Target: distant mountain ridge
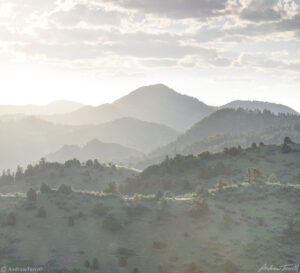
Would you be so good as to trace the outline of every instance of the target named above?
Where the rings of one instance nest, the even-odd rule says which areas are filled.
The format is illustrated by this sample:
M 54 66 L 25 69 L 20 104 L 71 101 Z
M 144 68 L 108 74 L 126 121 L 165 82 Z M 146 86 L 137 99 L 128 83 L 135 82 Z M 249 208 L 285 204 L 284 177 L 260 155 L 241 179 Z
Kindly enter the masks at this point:
M 133 91 L 110 104 L 104 104 L 96 107 L 90 106 L 83 107 L 71 113 L 61 114 L 50 116 L 44 116 L 43 119 L 60 124 L 76 125 L 91 124 L 98 124 L 112 121 L 124 117 L 129 117 L 150 122 L 162 124 L 181 132 L 184 132 L 192 127 L 196 123 L 218 110 L 226 108 L 231 108 L 235 109 L 242 108 L 246 110 L 268 110 L 276 114 L 281 113 L 298 114 L 298 112 L 287 106 L 279 104 L 256 101 L 234 101 L 219 107 L 211 106 L 207 105 L 196 98 L 179 93 L 163 84 L 152 85 L 141 87 Z
M 172 89 L 162 84 L 153 85 L 142 87 L 117 100 L 111 104 L 105 104 L 95 107 L 87 106 L 77 110 L 72 113 L 43 117 L 42 118 L 49 121 L 60 124 L 76 125 L 105 123 L 123 117 L 129 117 L 150 122 L 162 124 L 172 128 L 178 131 L 184 131 L 190 128 L 195 123 L 215 110 L 215 108 L 207 105 L 192 97 L 178 93 Z
M 59 100 L 46 105 L 36 105 L 32 104 L 24 105 L 0 105 L 0 115 L 13 115 L 17 114 L 32 115 L 45 115 L 62 114 L 75 111 L 79 109 L 84 106 L 83 104 L 75 102 L 63 100 Z
M 130 157 L 139 157 L 144 155 L 136 150 L 125 147 L 119 144 L 111 143 L 105 143 L 95 139 L 88 142 L 85 146 L 81 147 L 77 145 L 66 145 L 64 146 L 56 152 L 50 154 L 46 156 L 46 160 L 54 162 L 64 162 L 71 159 L 75 158 L 81 161 L 93 160 L 96 159 L 100 162 L 111 162 L 118 163 L 130 159 Z
M 218 110 L 227 108 L 251 110 L 268 110 L 276 114 L 280 113 L 299 114 L 298 112 L 287 106 L 280 104 L 257 101 L 246 101 L 236 100 L 221 106 L 210 106 L 193 97 L 179 93 L 165 85 L 161 84 L 155 84 L 148 86 L 143 86 L 118 99 L 112 103 L 108 103 L 97 106 L 83 105 L 76 103 L 65 101 L 57 101 L 45 106 L 28 105 L 20 106 L 10 106 L 0 105 L 0 115 L 2 119 L 17 119 L 21 115 L 36 115 L 43 119 L 57 124 L 72 125 L 84 125 L 93 124 L 95 125 L 108 122 L 125 117 L 129 117 L 154 123 L 162 124 L 172 128 L 177 131 L 184 132 L 192 127 L 196 123 Z
M 275 114 L 284 113 L 296 115 L 300 113 L 291 108 L 287 106 L 280 104 L 267 102 L 259 101 L 238 100 L 236 100 L 224 105 L 218 108 L 221 108 L 219 109 L 230 108 L 236 109 L 241 108 L 247 110 L 259 110 L 261 111 L 266 110 L 270 111 Z
M 125 118 L 114 120 L 114 121 L 98 125 L 92 125 L 74 126 L 55 124 L 33 117 L 27 117 L 11 121 L 0 121 L 0 149 L 6 153 L 0 153 L 0 168 L 6 169 L 8 168 L 15 169 L 17 165 L 27 166 L 25 164 L 33 163 L 45 156 L 56 151 L 65 145 L 84 145 L 95 138 L 102 142 L 113 143 L 118 144 L 143 153 L 147 153 L 176 139 L 179 133 L 172 129 L 164 125 L 142 121 L 131 118 Z

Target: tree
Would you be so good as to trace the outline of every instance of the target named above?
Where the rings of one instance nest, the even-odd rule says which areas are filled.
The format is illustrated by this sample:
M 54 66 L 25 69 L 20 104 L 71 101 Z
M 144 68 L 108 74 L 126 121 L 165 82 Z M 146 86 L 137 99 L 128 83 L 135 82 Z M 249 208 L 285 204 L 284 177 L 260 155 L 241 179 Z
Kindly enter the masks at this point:
M 253 149 L 257 148 L 257 145 L 254 141 L 251 145 L 251 146 Z
M 15 176 L 16 181 L 20 180 L 21 179 L 22 179 L 24 172 L 23 173 L 23 168 L 22 167 L 18 165 L 17 168 Z
M 50 186 L 44 183 L 43 183 L 40 188 L 40 192 L 43 193 L 47 193 L 51 191 L 51 190 Z
M 60 192 L 67 195 L 71 194 L 73 192 L 72 187 L 68 185 L 62 184 L 59 188 L 59 192 Z
M 284 139 L 284 144 L 294 144 L 294 143 L 291 139 L 291 138 L 286 136 Z
M 30 201 L 36 201 L 37 199 L 37 194 L 35 190 L 31 188 L 30 188 L 27 193 L 27 200 Z

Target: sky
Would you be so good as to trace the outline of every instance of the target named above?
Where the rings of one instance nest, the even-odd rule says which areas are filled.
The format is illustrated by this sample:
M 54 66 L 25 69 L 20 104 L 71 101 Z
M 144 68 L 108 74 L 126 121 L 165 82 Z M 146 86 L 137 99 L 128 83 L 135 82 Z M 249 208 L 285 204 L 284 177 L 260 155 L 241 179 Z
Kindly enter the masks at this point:
M 220 105 L 236 99 L 261 100 L 286 104 L 300 111 L 300 0 L 131 0 L 0 0 L 0 84 L 1 104 L 46 104 L 55 100 L 66 99 L 94 105 L 110 102 L 141 86 L 159 83 L 163 83 L 179 92 L 193 96 L 210 105 Z

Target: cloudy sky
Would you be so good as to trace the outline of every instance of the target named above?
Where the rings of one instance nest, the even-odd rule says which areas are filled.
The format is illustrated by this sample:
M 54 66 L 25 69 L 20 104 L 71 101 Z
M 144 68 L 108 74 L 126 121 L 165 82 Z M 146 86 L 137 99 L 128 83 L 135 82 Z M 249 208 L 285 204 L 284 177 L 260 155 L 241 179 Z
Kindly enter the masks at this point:
M 300 0 L 109 0 L 0 0 L 0 49 L 1 103 L 46 103 L 58 99 L 69 99 L 95 105 L 112 101 L 140 86 L 158 83 L 163 83 L 182 93 L 192 95 L 209 104 L 218 105 L 236 99 L 252 99 L 265 100 L 287 104 L 300 111 Z

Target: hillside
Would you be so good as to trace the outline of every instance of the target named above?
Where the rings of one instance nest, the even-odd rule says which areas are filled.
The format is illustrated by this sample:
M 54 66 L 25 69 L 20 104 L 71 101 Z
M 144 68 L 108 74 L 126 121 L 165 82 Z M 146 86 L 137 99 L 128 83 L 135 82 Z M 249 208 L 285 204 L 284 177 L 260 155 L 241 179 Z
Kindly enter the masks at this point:
M 81 147 L 77 145 L 66 145 L 64 146 L 56 152 L 50 154 L 45 158 L 52 162 L 64 162 L 70 159 L 76 158 L 81 161 L 86 161 L 90 159 L 94 160 L 95 158 L 101 162 L 115 162 L 122 163 L 126 162 L 132 157 L 141 157 L 143 154 L 133 149 L 128 148 L 118 144 L 112 143 L 105 143 L 95 139 L 86 144 L 85 146 Z
M 244 148 L 250 147 L 254 142 L 257 143 L 263 142 L 263 143 L 268 145 L 273 144 L 278 144 L 282 143 L 282 139 L 286 136 L 290 136 L 295 142 L 300 143 L 300 122 L 292 125 L 287 126 L 271 127 L 261 130 L 240 134 L 219 134 L 215 136 L 204 138 L 198 141 L 185 146 L 181 149 L 175 148 L 170 150 L 168 144 L 166 147 L 157 149 L 145 157 L 132 160 L 131 165 L 139 169 L 144 169 L 151 165 L 157 164 L 161 162 L 165 159 L 166 155 L 173 157 L 177 154 L 186 155 L 197 155 L 203 152 L 207 151 L 215 153 L 216 152 L 221 152 L 227 147 L 240 146 Z
M 3 115 L 13 115 L 17 114 L 32 115 L 44 115 L 63 114 L 75 111 L 84 106 L 81 104 L 76 102 L 66 101 L 56 101 L 44 106 L 40 105 L 0 105 L 0 116 Z
M 290 151 L 286 152 L 282 152 L 282 145 L 258 145 L 245 149 L 238 148 L 238 147 L 225 149 L 224 152 L 213 154 L 206 152 L 200 154 L 196 156 L 190 155 L 185 156 L 181 155 L 177 155 L 172 158 L 167 158 L 160 164 L 150 166 L 141 173 L 134 177 L 127 179 L 123 185 L 122 189 L 124 193 L 136 193 L 153 194 L 159 191 L 168 191 L 180 194 L 193 191 L 199 186 L 206 190 L 215 186 L 219 180 L 223 180 L 229 183 L 236 181 L 244 181 L 247 169 L 250 168 L 258 169 L 262 176 L 267 180 L 274 175 L 278 181 L 285 184 L 289 183 L 296 184 L 300 184 L 300 174 L 299 170 L 300 164 L 300 144 L 288 144 Z
M 37 162 L 40 158 L 56 151 L 65 145 L 84 145 L 93 139 L 97 139 L 103 142 L 120 144 L 120 145 L 143 152 L 148 152 L 172 141 L 178 136 L 177 132 L 163 125 L 151 123 L 129 118 L 125 118 L 102 124 L 97 126 L 95 125 L 75 126 L 57 125 L 32 117 L 27 117 L 11 121 L 0 121 L 0 149 L 6 153 L 0 153 L 0 165 L 2 170 L 8 168 L 15 169 L 17 165 L 26 166 L 28 163 Z
M 284 114 L 276 115 L 266 110 L 262 112 L 258 111 L 248 111 L 241 108 L 237 110 L 233 109 L 222 109 L 213 113 L 196 124 L 184 134 L 179 136 L 177 140 L 169 144 L 154 151 L 148 155 L 148 160 L 165 157 L 167 155 L 186 154 L 190 153 L 197 154 L 202 151 L 218 151 L 226 146 L 249 145 L 249 140 L 258 141 L 264 141 L 277 144 L 281 141 L 284 136 L 281 131 L 292 133 L 293 137 L 299 138 L 299 132 L 300 116 L 296 115 L 286 115 Z M 274 135 L 274 131 L 278 132 Z M 234 138 L 237 142 L 233 141 Z
M 265 264 L 283 265 L 287 264 L 296 265 L 298 261 L 300 225 L 299 204 L 299 186 L 261 183 L 252 185 L 243 184 L 233 185 L 197 195 L 165 196 L 158 198 L 152 195 L 131 197 L 115 194 L 109 194 L 81 191 L 48 190 L 26 198 L 25 194 L 0 195 L 0 213 L 1 231 L 0 235 L 1 255 L 1 262 L 9 268 L 19 266 L 41 268 L 46 272 L 79 272 L 83 273 L 102 272 L 126 272 L 135 273 L 172 272 L 177 273 L 256 272 Z
M 42 158 L 37 164 L 30 164 L 25 168 L 18 167 L 15 173 L 10 171 L 11 170 L 4 171 L 0 177 L 0 192 L 3 193 L 26 192 L 31 188 L 39 190 L 42 184 L 46 184 L 52 188 L 57 188 L 63 184 L 70 186 L 79 190 L 100 191 L 104 190 L 110 182 L 114 181 L 117 185 L 126 179 L 138 173 L 138 171 L 136 170 L 111 164 L 101 164 L 96 160 L 80 161 L 76 159 L 68 160 L 63 163 L 49 162 Z
M 287 106 L 280 104 L 266 102 L 258 101 L 248 101 L 236 100 L 224 105 L 220 107 L 222 109 L 226 108 L 230 108 L 237 109 L 242 108 L 246 110 L 250 110 L 254 111 L 257 110 L 262 111 L 266 110 L 270 111 L 275 114 L 283 113 L 287 114 L 291 114 L 295 115 L 299 114 L 298 112 L 291 108 Z

